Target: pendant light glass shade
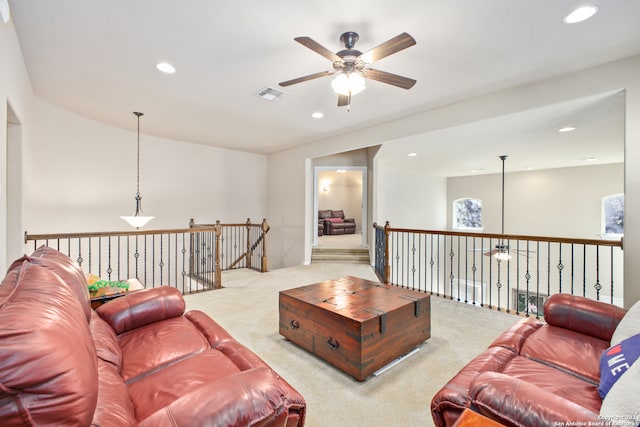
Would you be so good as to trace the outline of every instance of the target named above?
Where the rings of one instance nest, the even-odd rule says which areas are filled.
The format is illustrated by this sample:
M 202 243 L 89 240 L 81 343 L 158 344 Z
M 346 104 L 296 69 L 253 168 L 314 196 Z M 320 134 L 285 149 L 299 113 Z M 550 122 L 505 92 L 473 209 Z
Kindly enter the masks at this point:
M 135 212 L 133 216 L 121 216 L 121 218 L 134 227 L 139 228 L 145 225 L 155 217 L 146 215 L 142 209 L 141 202 L 142 198 L 139 191 L 140 185 L 139 186 L 140 176 L 140 117 L 144 114 L 139 112 L 133 112 L 137 117 L 138 122 L 137 131 L 137 189 L 135 198 L 136 204 Z
M 511 259 L 512 257 L 508 250 L 509 249 L 505 250 L 501 250 L 495 253 L 494 256 L 497 259 L 495 260 L 503 261 L 507 261 Z
M 362 91 L 366 88 L 365 79 L 360 73 L 356 72 L 352 72 L 348 74 L 342 73 L 338 74 L 331 84 L 334 91 L 339 94 L 347 96 L 356 94 Z

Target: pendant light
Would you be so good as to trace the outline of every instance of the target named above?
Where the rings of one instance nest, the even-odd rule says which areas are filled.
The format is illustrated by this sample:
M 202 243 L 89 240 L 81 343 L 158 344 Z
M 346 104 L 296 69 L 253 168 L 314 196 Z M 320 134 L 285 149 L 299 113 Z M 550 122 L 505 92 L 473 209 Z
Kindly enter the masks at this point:
M 140 117 L 144 114 L 140 112 L 134 112 L 133 114 L 137 116 L 137 189 L 135 198 L 136 202 L 135 214 L 132 216 L 121 216 L 121 218 L 134 227 L 138 228 L 142 227 L 155 217 L 151 216 L 147 216 L 142 209 L 141 202 L 142 198 L 140 194 L 140 121 Z

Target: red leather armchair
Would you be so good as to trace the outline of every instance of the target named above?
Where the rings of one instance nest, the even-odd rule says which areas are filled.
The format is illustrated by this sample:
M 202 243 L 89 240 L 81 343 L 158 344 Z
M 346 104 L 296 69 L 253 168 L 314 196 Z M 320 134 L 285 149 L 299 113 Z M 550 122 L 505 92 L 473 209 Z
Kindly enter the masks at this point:
M 568 421 L 590 423 L 602 423 L 599 413 L 602 403 L 598 392 L 600 356 L 609 346 L 612 335 L 626 311 L 616 306 L 566 294 L 555 294 L 548 299 L 544 308 L 544 323 L 528 317 L 500 335 L 486 350 L 471 361 L 434 396 L 431 403 L 432 416 L 436 426 L 452 426 L 465 408 L 469 407 L 507 426 L 556 426 Z
M 256 355 L 237 341 L 212 319 L 200 311 L 185 312 L 185 303 L 179 291 L 167 286 L 135 292 L 104 304 L 95 311 L 91 310 L 84 273 L 66 256 L 52 249 L 44 247 L 14 263 L 0 286 L 0 421 L 0 425 L 129 426 L 304 426 L 306 405 L 303 397 Z

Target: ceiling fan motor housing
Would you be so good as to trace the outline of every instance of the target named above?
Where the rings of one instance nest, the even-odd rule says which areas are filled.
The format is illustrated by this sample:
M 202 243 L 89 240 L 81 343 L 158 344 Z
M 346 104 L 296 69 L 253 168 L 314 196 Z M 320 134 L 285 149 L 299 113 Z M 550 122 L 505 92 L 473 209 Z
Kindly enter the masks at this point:
M 351 32 L 346 32 L 341 35 L 340 40 L 344 45 L 346 49 L 352 49 L 355 45 L 355 44 L 359 39 L 359 35 L 355 32 L 349 31 Z

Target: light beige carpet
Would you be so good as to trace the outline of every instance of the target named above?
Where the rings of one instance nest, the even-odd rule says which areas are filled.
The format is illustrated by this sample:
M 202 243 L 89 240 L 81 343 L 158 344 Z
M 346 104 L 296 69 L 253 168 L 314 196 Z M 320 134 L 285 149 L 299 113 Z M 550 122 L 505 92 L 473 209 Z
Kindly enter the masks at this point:
M 431 297 L 431 338 L 423 344 L 418 352 L 379 376 L 359 382 L 280 336 L 278 332 L 278 291 L 335 278 L 351 275 L 371 280 L 377 280 L 372 268 L 365 264 L 316 264 L 261 273 L 248 270 L 223 272 L 223 289 L 186 296 L 187 308 L 203 310 L 224 327 L 237 339 L 255 352 L 305 397 L 308 408 L 306 426 L 311 427 L 348 427 L 431 426 L 430 401 L 434 394 L 471 359 L 486 348 L 497 335 L 520 319 L 515 316 L 436 297 Z

